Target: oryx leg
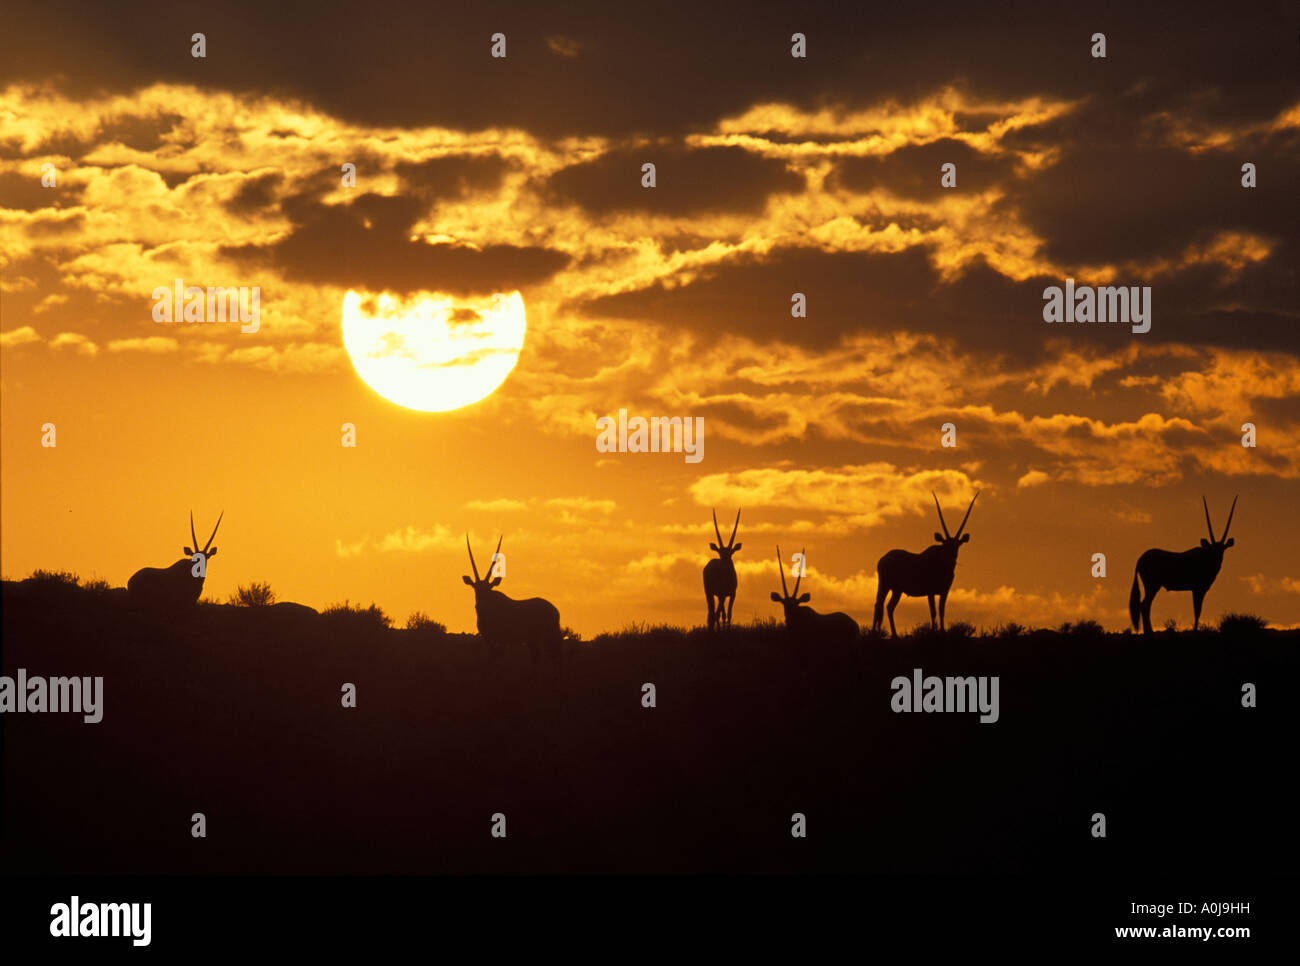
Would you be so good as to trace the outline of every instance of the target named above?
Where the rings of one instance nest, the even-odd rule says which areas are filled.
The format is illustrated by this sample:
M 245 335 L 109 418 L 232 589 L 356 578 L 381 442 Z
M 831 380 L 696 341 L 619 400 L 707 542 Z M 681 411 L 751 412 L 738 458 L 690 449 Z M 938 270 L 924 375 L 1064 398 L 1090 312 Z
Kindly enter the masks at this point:
M 931 627 L 932 631 L 936 626 L 936 608 L 935 595 L 931 594 L 928 597 L 928 602 L 930 614 Z
M 1194 622 L 1193 630 L 1197 630 L 1199 626 L 1199 620 L 1206 591 L 1201 591 L 1193 590 Z
M 1143 634 L 1148 635 L 1153 634 L 1151 623 L 1150 614 L 1153 600 L 1158 592 L 1159 588 L 1155 586 L 1146 587 L 1144 596 L 1140 606 L 1143 626 Z
M 888 588 L 881 583 L 878 588 L 873 614 L 873 632 L 877 632 L 881 629 L 884 613 L 884 605 L 885 599 L 888 593 Z
M 732 610 L 734 606 L 735 598 L 734 593 L 727 601 L 726 622 L 726 626 L 730 628 L 732 621 Z
M 902 595 L 902 590 L 896 589 L 892 591 L 887 607 L 887 612 L 891 630 L 891 637 L 897 637 L 894 616 L 894 611 Z
M 945 619 L 946 601 L 948 594 L 947 590 L 939 595 L 939 627 L 942 632 L 945 628 Z
M 709 630 L 713 630 L 715 626 L 716 615 L 715 611 L 713 595 L 706 593 L 706 599 L 708 610 L 707 626 Z

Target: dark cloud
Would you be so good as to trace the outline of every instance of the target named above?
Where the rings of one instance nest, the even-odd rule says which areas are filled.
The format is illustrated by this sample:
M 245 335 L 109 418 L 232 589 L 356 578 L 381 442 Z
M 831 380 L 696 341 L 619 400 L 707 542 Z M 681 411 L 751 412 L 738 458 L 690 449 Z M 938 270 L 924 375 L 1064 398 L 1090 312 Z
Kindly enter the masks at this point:
M 402 193 L 416 195 L 427 204 L 434 204 L 444 199 L 457 200 L 479 191 L 489 191 L 498 188 L 511 165 L 499 155 L 480 156 L 474 155 L 452 155 L 415 162 L 396 164 L 395 170 L 402 180 Z
M 36 220 L 27 225 L 26 230 L 29 235 L 35 237 L 49 237 L 84 231 L 86 223 L 86 215 L 82 212 L 77 212 L 65 218 L 52 218 Z
M 1224 283 L 1221 265 L 1199 265 L 1152 279 L 1120 278 L 1106 283 L 1080 276 L 1075 285 L 1151 285 L 1151 331 L 1136 335 L 1128 324 L 1049 324 L 1043 321 L 1044 291 L 1049 286 L 1063 287 L 1066 279 L 1040 276 L 1017 282 L 978 260 L 949 284 L 938 286 L 931 297 L 933 330 L 955 337 L 963 346 L 1001 352 L 1018 359 L 1034 358 L 1050 343 L 1082 350 L 1119 350 L 1137 340 L 1145 347 L 1173 344 L 1300 351 L 1300 341 L 1293 310 L 1242 308 L 1240 299 L 1249 297 L 1248 282 Z M 1242 277 L 1271 278 L 1270 285 L 1285 292 L 1286 285 L 1274 277 L 1275 267 L 1259 267 L 1243 272 Z
M 668 215 L 685 215 L 712 212 L 761 212 L 770 194 L 802 191 L 806 181 L 778 160 L 763 158 L 738 147 L 689 149 L 663 144 L 609 152 L 594 160 L 569 166 L 553 174 L 545 186 L 558 200 L 574 202 L 592 213 L 635 210 Z M 647 162 L 656 164 L 656 188 L 642 187 L 642 165 Z
M 120 143 L 129 148 L 143 152 L 155 152 L 169 142 L 165 138 L 184 120 L 183 115 L 172 113 L 148 116 L 117 116 L 102 124 L 91 141 L 95 145 L 110 143 Z
M 283 172 L 271 172 L 248 179 L 225 205 L 228 210 L 235 214 L 244 215 L 256 213 L 270 208 L 276 199 L 276 190 L 284 181 Z
M 830 185 L 865 194 L 879 188 L 899 196 L 923 200 L 934 200 L 947 191 L 978 193 L 1001 184 L 1008 179 L 1015 164 L 1010 158 L 994 158 L 983 155 L 964 142 L 952 139 L 940 139 L 924 145 L 910 145 L 882 156 L 849 158 L 838 163 L 831 174 Z M 942 164 L 950 162 L 956 165 L 956 188 L 943 188 L 940 182 Z
M 1276 434 L 1275 438 L 1293 437 L 1300 428 L 1300 395 L 1272 398 L 1259 397 L 1252 400 L 1251 409 L 1246 418 L 1253 418 L 1257 425 L 1257 432 L 1272 435 Z
M 1047 255 L 1066 264 L 1100 264 L 1156 256 L 1175 256 L 1189 245 L 1207 242 L 1223 231 L 1244 231 L 1275 238 L 1294 233 L 1294 188 L 1300 181 L 1300 140 L 1293 134 L 1254 138 L 1230 149 L 1191 152 L 1158 144 L 1144 143 L 1141 131 L 1109 137 L 1088 127 L 1089 114 L 1077 119 L 1077 127 L 1060 131 L 1063 140 L 1051 142 L 1060 152 L 1060 160 L 1021 182 L 1008 181 L 1006 202 L 1033 231 L 1045 240 Z M 1260 186 L 1250 189 L 1241 187 L 1243 161 L 1257 164 Z
M 691 410 L 692 415 L 704 416 L 706 424 L 714 419 L 748 433 L 769 432 L 787 425 L 787 419 L 782 414 L 767 414 L 757 413 L 751 408 L 729 402 L 705 402 L 693 403 Z
M 658 283 L 648 288 L 594 299 L 580 308 L 589 316 L 642 319 L 691 330 L 706 339 L 737 333 L 762 341 L 777 340 L 823 347 L 837 342 L 844 334 L 858 331 L 898 329 L 922 324 L 925 295 L 936 278 L 921 248 L 897 254 L 825 253 L 818 250 L 786 248 L 765 257 L 745 255 L 730 260 L 690 284 L 671 287 Z M 804 293 L 808 298 L 807 318 L 791 318 L 792 293 Z
M 42 173 L 38 167 L 31 167 L 26 173 L 17 171 L 0 172 L 0 207 L 26 211 L 33 211 L 43 208 L 64 208 L 79 204 L 84 186 L 68 180 L 62 172 L 57 173 L 55 187 L 43 187 L 42 182 Z
M 155 152 L 168 142 L 164 138 L 184 119 L 178 114 L 167 113 L 156 115 L 117 115 L 101 123 L 93 134 L 83 138 L 65 130 L 55 130 L 29 150 L 23 152 L 15 142 L 7 142 L 1 156 L 12 157 L 36 157 L 54 155 L 79 159 L 96 147 L 107 144 L 121 144 L 138 152 Z
M 1115 351 L 1139 340 L 1145 346 L 1180 344 L 1300 351 L 1300 334 L 1293 311 L 1227 307 L 1249 292 L 1249 277 L 1270 278 L 1280 300 L 1287 298 L 1288 283 L 1267 266 L 1245 271 L 1235 284 L 1224 286 L 1218 266 L 1200 266 L 1164 277 L 1151 287 L 1152 327 L 1148 333 L 1135 334 L 1127 324 L 1047 324 L 1042 318 L 1045 288 L 1064 285 L 1064 279 L 1041 276 L 1018 281 L 1001 274 L 979 258 L 954 278 L 943 280 L 930 264 L 925 250 L 917 247 L 898 253 L 826 253 L 810 249 L 780 249 L 765 257 L 745 255 L 731 260 L 689 284 L 674 287 L 658 283 L 647 288 L 594 299 L 578 307 L 586 316 L 647 320 L 667 327 L 688 329 L 709 341 L 732 333 L 761 341 L 781 341 L 823 349 L 852 333 L 901 331 L 952 338 L 961 347 L 1026 363 L 1062 347 L 1088 351 Z M 807 295 L 808 318 L 790 317 L 791 295 L 797 291 Z M 1115 284 L 1150 284 L 1150 280 L 1120 279 Z M 1080 277 L 1076 284 L 1096 284 Z
M 314 283 L 407 293 L 418 290 L 435 290 L 464 295 L 506 291 L 540 281 L 564 267 L 569 257 L 547 248 L 492 244 L 481 248 L 454 244 L 430 244 L 410 238 L 410 228 L 424 211 L 420 200 L 410 197 L 389 197 L 368 193 L 345 205 L 320 204 L 314 191 L 284 199 L 282 207 L 295 226 L 285 238 L 268 245 L 251 245 L 222 248 L 222 254 L 242 260 L 273 265 L 289 279 Z
M 1293 88 L 1278 79 L 1294 76 L 1296 26 L 1293 11 L 1278 3 L 1228 5 L 1202 0 L 1170 9 L 1113 0 L 1075 8 L 1017 0 L 1001 4 L 995 17 L 983 6 L 957 1 L 888 7 L 810 0 L 796 7 L 726 0 L 703 9 L 694 3 L 628 9 L 593 0 L 558 6 L 490 0 L 456 6 L 374 2 L 361 9 L 349 0 L 320 0 L 306 19 L 297 7 L 245 0 L 199 7 L 168 2 L 139 2 L 128 6 L 54 1 L 12 6 L 0 42 L 2 81 L 51 79 L 74 95 L 128 90 L 157 81 L 293 96 L 348 120 L 373 125 L 446 126 L 467 130 L 509 125 L 547 136 L 578 134 L 680 133 L 700 129 L 756 103 L 782 101 L 810 108 L 838 103 L 850 107 L 930 93 L 950 85 L 981 96 L 1119 97 L 1139 86 L 1173 106 L 1188 105 L 1211 116 L 1239 122 L 1271 116 L 1294 98 Z M 1094 61 L 1087 52 L 1095 30 L 1108 33 L 1108 58 Z M 500 30 L 508 36 L 508 58 L 490 58 L 490 36 Z M 189 37 L 197 29 L 207 35 L 207 59 L 191 58 Z M 790 35 L 807 34 L 808 58 L 790 57 Z M 556 53 L 554 38 L 563 36 L 565 57 Z

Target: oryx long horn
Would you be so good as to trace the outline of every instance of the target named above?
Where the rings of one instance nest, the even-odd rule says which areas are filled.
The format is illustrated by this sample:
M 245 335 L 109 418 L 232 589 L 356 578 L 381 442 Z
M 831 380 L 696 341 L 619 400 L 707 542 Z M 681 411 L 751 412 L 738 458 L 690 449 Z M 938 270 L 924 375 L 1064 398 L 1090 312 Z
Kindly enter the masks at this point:
M 783 594 L 787 599 L 790 595 L 789 594 L 784 575 L 782 557 L 779 545 L 777 545 L 778 557 L 778 564 L 781 576 Z
M 474 559 L 467 532 L 466 539 L 467 549 L 469 553 L 469 557 L 471 562 L 471 566 L 476 583 L 479 579 L 479 574 Z
M 1213 530 L 1207 503 L 1203 495 L 1203 505 L 1211 543 L 1216 542 L 1216 538 Z
M 204 547 L 203 552 L 206 555 L 215 537 L 216 532 L 219 527 L 221 520 L 224 515 L 224 509 L 219 516 L 219 518 L 209 539 Z M 193 522 L 191 518 L 192 529 L 193 531 Z
M 960 537 L 969 518 L 969 516 L 976 498 L 978 497 L 979 491 L 977 491 L 970 504 L 956 535 L 957 539 Z
M 728 548 L 734 545 L 740 517 L 740 509 L 738 509 L 735 522 L 728 546 Z
M 799 572 L 797 576 L 794 591 L 794 595 L 797 597 L 801 580 L 806 567 L 806 547 L 801 548 Z
M 191 549 L 196 551 L 198 547 L 198 543 L 194 528 L 194 524 L 192 510 L 190 515 L 191 527 L 191 532 L 192 538 Z
M 1226 541 L 1232 520 L 1233 513 L 1235 510 L 1235 505 L 1237 501 L 1237 496 L 1234 496 L 1234 500 L 1223 532 L 1221 535 L 1222 540 Z
M 946 537 L 951 537 L 946 526 L 940 505 L 936 495 L 932 492 L 932 496 L 934 499 L 943 531 Z
M 713 511 L 713 521 L 717 538 L 717 545 L 721 550 L 723 543 L 717 521 L 716 516 L 716 508 Z

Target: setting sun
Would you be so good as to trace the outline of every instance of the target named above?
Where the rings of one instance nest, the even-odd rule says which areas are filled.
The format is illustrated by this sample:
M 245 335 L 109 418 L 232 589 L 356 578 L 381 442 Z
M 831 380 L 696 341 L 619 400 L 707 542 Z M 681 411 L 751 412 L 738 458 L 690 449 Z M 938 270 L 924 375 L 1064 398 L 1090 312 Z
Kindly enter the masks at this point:
M 518 360 L 527 327 L 521 293 L 499 294 L 487 299 L 457 300 L 423 293 L 404 300 L 391 295 L 365 296 L 348 290 L 342 305 L 343 342 L 356 370 L 366 384 L 388 400 L 406 408 L 430 412 L 442 412 L 461 408 L 486 398 L 504 382 Z

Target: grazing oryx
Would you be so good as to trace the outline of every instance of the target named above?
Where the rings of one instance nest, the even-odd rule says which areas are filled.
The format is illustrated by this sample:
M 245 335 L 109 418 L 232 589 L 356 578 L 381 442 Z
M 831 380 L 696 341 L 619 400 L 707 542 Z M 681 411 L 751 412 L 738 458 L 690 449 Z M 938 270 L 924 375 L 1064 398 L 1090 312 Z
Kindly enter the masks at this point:
M 720 626 L 729 627 L 731 623 L 731 615 L 737 590 L 737 577 L 732 557 L 743 545 L 735 543 L 740 514 L 739 508 L 730 540 L 724 547 L 716 517 L 716 510 L 713 511 L 713 520 L 718 543 L 710 543 L 710 549 L 718 554 L 717 558 L 709 560 L 703 569 L 703 582 L 708 610 L 708 629 L 713 630 Z
M 880 631 L 886 594 L 891 594 L 887 609 L 892 636 L 897 637 L 894 620 L 894 610 L 901 596 L 927 596 L 929 603 L 932 630 L 935 625 L 935 595 L 939 597 L 938 628 L 943 631 L 946 600 L 954 578 L 956 562 L 960 546 L 971 538 L 963 532 L 978 493 L 974 496 L 956 535 L 949 535 L 937 497 L 932 491 L 944 534 L 933 533 L 938 546 L 931 546 L 918 554 L 899 549 L 889 551 L 879 559 L 877 566 L 878 588 L 873 617 L 873 631 Z
M 859 626 L 851 617 L 841 612 L 823 614 L 802 605 L 810 599 L 810 594 L 799 595 L 799 586 L 806 565 L 804 551 L 800 555 L 800 566 L 793 593 L 788 592 L 784 574 L 781 552 L 778 545 L 778 564 L 781 576 L 782 594 L 772 591 L 770 599 L 783 605 L 787 629 L 794 635 L 806 636 L 822 640 L 838 640 L 849 641 L 857 639 L 860 634 Z
M 191 534 L 193 545 L 184 547 L 185 557 L 166 568 L 147 567 L 139 570 L 128 580 L 127 590 L 131 598 L 146 605 L 164 608 L 197 603 L 203 589 L 207 562 L 218 553 L 212 542 L 224 514 L 223 510 L 203 551 L 196 551 L 198 544 L 191 511 Z M 197 554 L 203 558 L 202 564 L 192 558 Z M 193 575 L 196 567 L 199 571 L 199 576 Z
M 463 582 L 474 589 L 478 633 L 485 642 L 498 645 L 528 644 L 535 669 L 538 662 L 540 650 L 544 645 L 550 653 L 554 669 L 559 670 L 563 635 L 557 608 L 543 598 L 515 600 L 494 589 L 503 579 L 492 574 L 503 537 L 499 541 L 486 577 L 480 579 L 467 533 L 466 539 L 473 576 L 463 575 Z
M 1138 558 L 1129 601 L 1129 610 L 1133 627 L 1137 629 L 1140 615 L 1144 634 L 1152 634 L 1150 613 L 1153 600 L 1159 590 L 1191 591 L 1193 595 L 1194 629 L 1198 629 L 1203 599 L 1220 571 L 1225 550 L 1236 542 L 1227 536 L 1237 499 L 1235 495 L 1221 538 L 1215 539 L 1206 501 L 1202 498 L 1210 540 L 1201 539 L 1200 546 L 1180 553 L 1153 548 L 1146 551 Z M 1139 576 L 1146 594 L 1139 599 Z

